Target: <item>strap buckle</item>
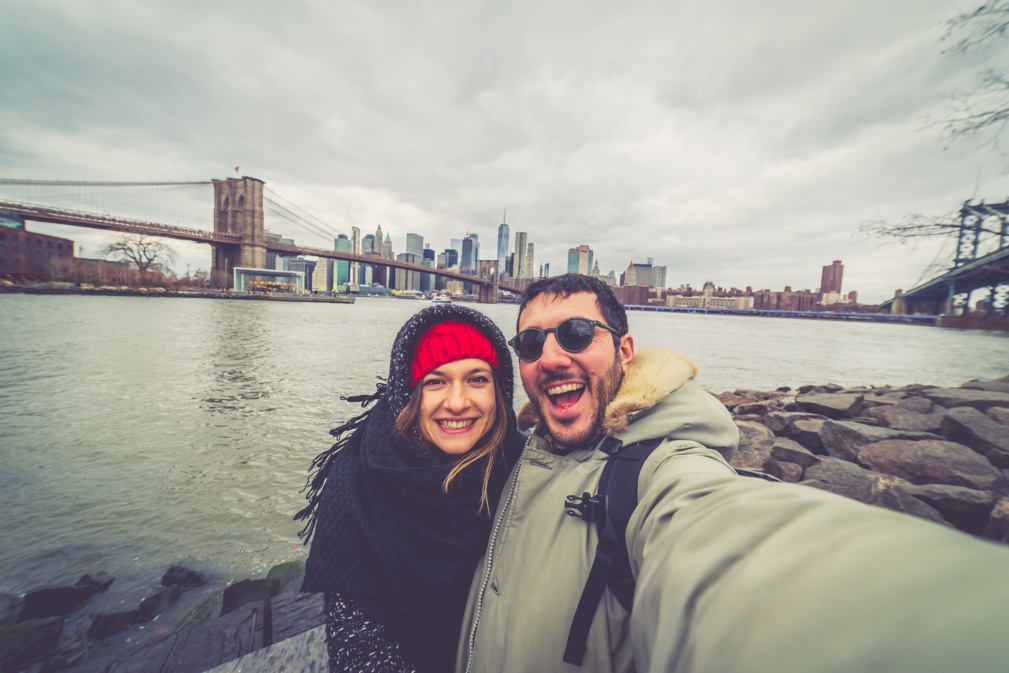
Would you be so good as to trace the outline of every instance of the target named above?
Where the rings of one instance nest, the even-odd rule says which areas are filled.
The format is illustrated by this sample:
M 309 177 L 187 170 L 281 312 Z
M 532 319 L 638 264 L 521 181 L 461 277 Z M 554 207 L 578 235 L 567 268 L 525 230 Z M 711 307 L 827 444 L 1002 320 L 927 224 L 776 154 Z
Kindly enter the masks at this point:
M 602 496 L 592 496 L 588 492 L 584 492 L 581 496 L 573 495 L 567 496 L 565 500 L 565 513 L 570 516 L 578 517 L 590 523 L 598 523 L 606 513 Z

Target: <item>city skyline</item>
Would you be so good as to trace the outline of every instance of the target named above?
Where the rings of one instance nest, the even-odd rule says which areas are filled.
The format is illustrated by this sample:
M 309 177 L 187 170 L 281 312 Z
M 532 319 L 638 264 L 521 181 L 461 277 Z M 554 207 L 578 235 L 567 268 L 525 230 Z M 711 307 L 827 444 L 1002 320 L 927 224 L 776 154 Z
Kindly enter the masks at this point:
M 182 181 L 250 174 L 346 236 L 353 228 L 395 230 L 400 250 L 408 231 L 436 243 L 469 231 L 485 242 L 482 258 L 493 258 L 504 203 L 511 232 L 527 231 L 535 268 L 566 269 L 568 249 L 585 243 L 594 250 L 603 274 L 650 256 L 667 269 L 668 286 L 714 278 L 723 286 L 817 287 L 817 270 L 832 259 L 845 259 L 845 282 L 867 303 L 879 302 L 935 274 L 952 256 L 952 244 L 885 245 L 862 237 L 859 226 L 874 220 L 899 221 L 913 212 L 935 217 L 955 211 L 965 199 L 1003 200 L 1008 191 L 1005 157 L 976 140 L 952 142 L 942 134 L 956 95 L 974 90 L 985 65 L 1006 55 L 1004 45 L 966 57 L 943 55 L 946 21 L 975 4 L 931 0 L 815 6 L 793 0 L 664 3 L 646 0 L 626 8 L 592 0 L 579 4 L 574 27 L 570 8 L 456 3 L 436 22 L 420 7 L 382 5 L 287 7 L 280 23 L 272 6 L 251 0 L 239 16 L 215 4 L 183 9 L 162 2 L 128 6 L 97 0 L 86 9 L 47 0 L 6 7 L 0 42 L 6 85 L 0 93 L 0 176 L 27 180 Z M 92 257 L 108 242 L 108 233 L 30 226 L 37 231 L 73 239 Z M 209 267 L 207 248 L 179 243 L 179 269 Z M 277 232 L 306 244 L 329 248 L 333 242 L 298 232 Z

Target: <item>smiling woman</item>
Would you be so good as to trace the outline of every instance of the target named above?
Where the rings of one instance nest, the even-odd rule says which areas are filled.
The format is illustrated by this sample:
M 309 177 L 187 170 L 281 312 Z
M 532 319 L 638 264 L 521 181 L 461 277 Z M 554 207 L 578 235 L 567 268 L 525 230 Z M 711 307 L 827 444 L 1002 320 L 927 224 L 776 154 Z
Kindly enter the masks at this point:
M 308 520 L 304 533 L 313 539 L 302 591 L 325 592 L 330 671 L 444 671 L 452 669 L 468 587 L 490 531 L 490 519 L 505 479 L 521 448 L 512 407 L 512 363 L 503 334 L 488 318 L 470 308 L 450 304 L 428 307 L 406 322 L 393 345 L 389 376 L 374 395 L 348 399 L 375 406 L 333 431 L 338 442 L 315 460 L 317 472 L 310 482 L 309 505 L 297 517 Z

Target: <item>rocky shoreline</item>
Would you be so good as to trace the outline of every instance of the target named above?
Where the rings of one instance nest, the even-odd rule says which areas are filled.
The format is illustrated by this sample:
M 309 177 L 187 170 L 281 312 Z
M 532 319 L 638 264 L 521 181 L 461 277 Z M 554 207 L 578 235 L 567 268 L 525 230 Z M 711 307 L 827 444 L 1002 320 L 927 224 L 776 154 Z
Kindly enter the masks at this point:
M 913 384 L 900 387 L 846 388 L 831 384 L 770 391 L 734 390 L 715 396 L 729 409 L 740 432 L 740 447 L 731 463 L 737 467 L 764 471 L 782 480 L 827 490 L 856 500 L 940 523 L 996 542 L 1009 544 L 1009 376 L 996 381 L 970 381 L 955 389 Z M 169 670 L 197 673 L 312 629 L 323 622 L 321 596 L 296 593 L 304 575 L 303 563 L 289 562 L 274 567 L 264 579 L 247 579 L 215 592 L 202 573 L 177 565 L 164 572 L 158 589 L 130 609 L 102 609 L 96 597 L 106 591 L 115 579 L 102 572 L 86 575 L 73 585 L 41 587 L 21 597 L 0 594 L 0 671 L 29 673 Z
M 955 527 L 970 534 L 1009 544 L 1009 376 L 995 381 L 970 381 L 955 389 L 914 384 L 900 387 L 848 388 L 832 384 L 771 391 L 737 390 L 715 395 L 729 409 L 740 432 L 740 448 L 731 462 L 736 467 L 762 470 L 784 480 L 822 489 L 864 502 Z

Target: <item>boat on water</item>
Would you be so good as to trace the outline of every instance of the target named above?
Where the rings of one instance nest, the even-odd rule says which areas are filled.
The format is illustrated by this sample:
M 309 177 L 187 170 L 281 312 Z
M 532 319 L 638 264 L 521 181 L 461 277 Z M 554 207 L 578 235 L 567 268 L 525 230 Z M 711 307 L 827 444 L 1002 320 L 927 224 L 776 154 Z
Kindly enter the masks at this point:
M 432 304 L 449 304 L 453 303 L 451 298 L 446 295 L 442 295 L 438 294 L 433 296 L 431 300 Z

